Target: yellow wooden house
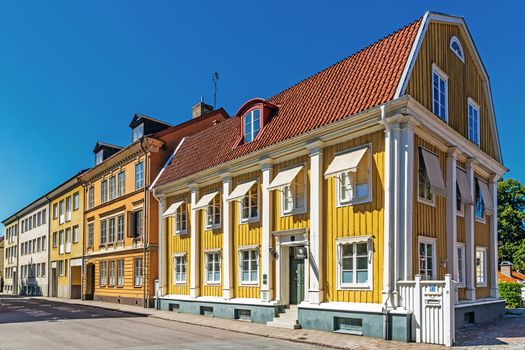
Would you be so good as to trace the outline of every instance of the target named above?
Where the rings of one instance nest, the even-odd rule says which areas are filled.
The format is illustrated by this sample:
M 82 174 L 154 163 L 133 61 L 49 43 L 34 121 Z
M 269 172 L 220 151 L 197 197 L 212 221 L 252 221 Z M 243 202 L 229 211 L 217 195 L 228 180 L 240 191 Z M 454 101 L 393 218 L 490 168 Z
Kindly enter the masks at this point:
M 255 98 L 242 105 L 234 116 L 183 140 L 152 186 L 159 203 L 159 272 L 158 307 L 169 310 L 262 322 L 275 326 L 294 328 L 302 327 L 393 339 L 452 345 L 456 328 L 472 322 L 481 322 L 502 316 L 503 304 L 498 298 L 497 267 L 496 181 L 506 172 L 502 159 L 488 75 L 463 18 L 428 12 L 421 18 L 343 60 L 268 99 Z

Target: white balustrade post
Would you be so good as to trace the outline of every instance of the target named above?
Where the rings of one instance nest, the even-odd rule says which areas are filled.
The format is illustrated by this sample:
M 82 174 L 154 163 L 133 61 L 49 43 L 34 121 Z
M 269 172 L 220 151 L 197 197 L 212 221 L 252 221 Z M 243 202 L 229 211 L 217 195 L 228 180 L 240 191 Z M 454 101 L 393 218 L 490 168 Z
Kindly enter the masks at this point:
M 497 299 L 499 295 L 498 288 L 498 224 L 497 191 L 497 179 L 494 175 L 491 179 L 489 184 L 494 208 L 492 217 L 490 219 L 490 241 L 489 254 L 491 254 L 489 261 L 491 262 L 490 266 L 491 286 L 490 292 L 490 296 Z
M 414 303 L 413 315 L 415 322 L 416 338 L 416 342 L 421 342 L 421 326 L 422 308 L 422 304 L 423 300 L 421 291 L 420 276 L 418 273 L 415 277 Z
M 452 294 L 453 292 L 453 287 L 452 276 L 449 274 L 445 274 L 445 286 L 443 290 L 443 312 L 444 322 L 443 326 L 444 338 L 444 345 L 450 347 L 453 341 L 454 323 L 454 306 Z M 437 324 L 436 327 L 440 327 Z
M 200 211 L 194 209 L 195 206 L 199 198 L 199 189 L 195 186 L 190 186 L 191 196 L 191 202 L 190 243 L 190 298 L 197 298 L 200 294 L 200 242 L 199 231 Z

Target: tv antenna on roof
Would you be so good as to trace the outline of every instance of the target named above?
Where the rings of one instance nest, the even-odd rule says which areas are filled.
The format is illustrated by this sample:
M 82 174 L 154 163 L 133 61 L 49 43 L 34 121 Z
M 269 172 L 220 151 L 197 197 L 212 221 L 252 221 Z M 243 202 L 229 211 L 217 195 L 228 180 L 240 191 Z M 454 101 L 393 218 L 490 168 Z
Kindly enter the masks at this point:
M 213 107 L 215 110 L 217 100 L 218 84 L 219 77 L 219 73 L 218 71 L 214 71 L 212 75 L 212 80 L 214 84 L 214 100 Z

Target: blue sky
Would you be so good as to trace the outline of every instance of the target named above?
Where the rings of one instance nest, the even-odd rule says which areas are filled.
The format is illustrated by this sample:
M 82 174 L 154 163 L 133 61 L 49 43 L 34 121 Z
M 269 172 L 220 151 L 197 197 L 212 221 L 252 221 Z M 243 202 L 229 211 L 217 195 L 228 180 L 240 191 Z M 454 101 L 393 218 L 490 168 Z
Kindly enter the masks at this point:
M 203 96 L 206 102 L 213 102 L 212 72 L 218 70 L 220 74 L 218 104 L 233 114 L 245 100 L 254 97 L 268 97 L 349 55 L 421 16 L 427 9 L 465 17 L 490 76 L 505 164 L 512 171 L 507 175 L 525 182 L 525 165 L 522 161 L 524 118 L 520 102 L 524 100 L 523 79 L 525 75 L 524 27 L 521 18 L 525 5 L 522 1 L 481 2 L 477 1 L 264 1 L 114 1 L 21 1 L 0 3 L 0 118 L 1 124 L 0 219 L 5 218 L 82 169 L 93 165 L 92 147 L 98 140 L 126 146 L 132 138 L 128 125 L 135 111 L 176 124 L 191 117 L 191 106 Z

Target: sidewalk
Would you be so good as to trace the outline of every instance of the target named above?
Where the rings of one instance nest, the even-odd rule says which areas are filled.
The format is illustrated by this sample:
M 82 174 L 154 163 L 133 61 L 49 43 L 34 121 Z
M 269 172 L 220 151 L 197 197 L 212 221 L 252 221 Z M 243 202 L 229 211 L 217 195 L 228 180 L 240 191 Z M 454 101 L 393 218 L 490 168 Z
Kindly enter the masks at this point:
M 396 342 L 398 341 L 385 341 L 381 339 L 333 333 L 321 331 L 303 329 L 293 330 L 270 327 L 263 324 L 253 323 L 243 321 L 208 317 L 200 315 L 187 314 L 151 309 L 147 309 L 135 306 L 102 302 L 74 300 L 44 297 L 31 297 L 34 299 L 46 300 L 57 302 L 100 308 L 171 321 L 200 326 L 265 337 L 338 349 L 445 349 L 442 346 L 423 344 Z

